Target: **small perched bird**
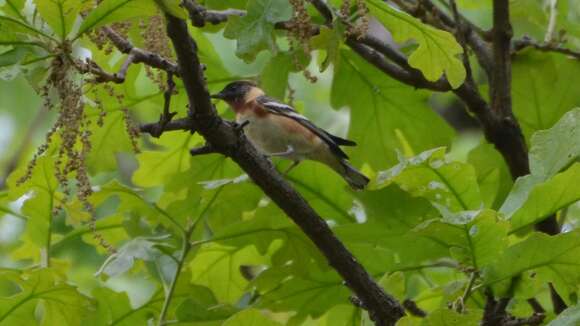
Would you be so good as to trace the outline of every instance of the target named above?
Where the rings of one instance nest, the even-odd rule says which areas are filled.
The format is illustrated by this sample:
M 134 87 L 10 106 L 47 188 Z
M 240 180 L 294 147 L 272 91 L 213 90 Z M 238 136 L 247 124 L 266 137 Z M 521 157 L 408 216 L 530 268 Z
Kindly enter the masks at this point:
M 335 136 L 316 126 L 292 107 L 265 95 L 264 91 L 251 81 L 236 81 L 229 84 L 222 91 L 210 97 L 226 101 L 236 114 L 236 122 L 241 125 L 247 124 L 244 130 L 247 137 L 254 146 L 265 155 L 282 157 L 294 161 L 286 173 L 305 159 L 317 161 L 329 166 L 343 177 L 351 187 L 357 190 L 363 189 L 368 183 L 369 179 L 347 162 L 348 157 L 339 146 L 356 146 L 355 142 Z

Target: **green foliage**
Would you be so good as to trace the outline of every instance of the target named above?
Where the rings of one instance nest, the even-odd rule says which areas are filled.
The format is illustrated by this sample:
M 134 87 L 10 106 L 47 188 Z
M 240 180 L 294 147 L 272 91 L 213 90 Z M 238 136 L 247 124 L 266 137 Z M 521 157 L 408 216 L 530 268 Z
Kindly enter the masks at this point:
M 151 15 L 155 12 L 155 3 L 150 0 L 104 0 L 93 10 L 87 16 L 82 23 L 77 34 L 79 36 L 88 31 L 111 23 L 128 19 L 135 17 Z
M 463 53 L 463 49 L 451 34 L 424 24 L 419 20 L 407 14 L 397 10 L 391 7 L 385 3 L 377 0 L 368 1 L 370 12 L 377 17 L 392 34 L 395 40 L 401 43 L 413 38 L 419 45 L 409 57 L 408 61 L 411 66 L 422 71 L 426 79 L 433 81 L 438 80 L 444 73 L 453 89 L 459 87 L 464 81 L 466 74 L 465 69 L 458 55 Z
M 52 0 L 0 0 L 0 171 L 12 171 L 0 191 L 0 325 L 288 325 L 353 326 L 373 324 L 366 310 L 352 304 L 352 291 L 304 232 L 228 157 L 215 154 L 191 157 L 189 149 L 205 144 L 201 135 L 184 131 L 165 132 L 158 138 L 133 134 L 132 125 L 157 121 L 164 106 L 165 73 L 135 62 L 128 67 L 123 84 L 101 83 L 83 66 L 87 56 L 107 74 L 117 74 L 128 58 L 102 39 L 101 27 L 110 26 L 135 46 L 176 60 L 165 36 L 164 14 L 188 18 L 177 0 L 114 0 L 92 1 Z M 578 321 L 579 248 L 580 150 L 579 123 L 578 62 L 565 56 L 528 49 L 513 56 L 513 107 L 529 148 L 530 173 L 513 182 L 503 156 L 481 136 L 455 131 L 445 119 L 457 109 L 449 98 L 404 85 L 386 75 L 346 46 L 345 35 L 366 22 L 358 16 L 366 10 L 353 5 L 350 17 L 339 17 L 341 1 L 325 1 L 335 8 L 333 22 L 326 25 L 308 0 L 305 9 L 321 32 L 290 47 L 296 36 L 274 27 L 294 17 L 288 0 L 208 0 L 196 2 L 211 10 L 245 9 L 246 16 L 230 16 L 227 23 L 191 29 L 211 94 L 235 79 L 257 79 L 270 96 L 288 100 L 317 125 L 357 142 L 357 147 L 344 147 L 353 164 L 372 179 L 365 191 L 352 191 L 338 174 L 318 162 L 303 162 L 285 176 L 377 282 L 400 301 L 412 300 L 429 315 L 425 318 L 407 315 L 397 325 L 476 325 L 482 320 L 486 288 L 497 297 L 514 296 L 506 310 L 515 317 L 532 314 L 525 300 L 535 296 L 547 310 L 550 281 L 570 307 L 548 325 L 575 325 Z M 391 33 L 393 44 L 409 57 L 408 62 L 432 82 L 445 77 L 454 88 L 460 87 L 467 75 L 462 63 L 463 50 L 454 35 L 426 24 L 383 1 L 368 0 L 370 28 Z M 80 93 L 83 120 L 78 126 L 91 146 L 85 157 L 60 158 L 59 151 L 84 148 L 83 138 L 64 146 L 58 130 L 27 170 L 27 162 L 44 136 L 67 104 L 54 89 L 44 89 L 48 76 L 59 81 L 70 77 L 69 96 Z M 511 1 L 515 34 L 544 35 L 549 16 L 538 1 Z M 568 45 L 578 45 L 580 8 L 571 1 L 560 1 L 557 27 L 567 29 Z M 471 1 L 457 1 L 464 15 L 486 25 L 490 5 Z M 169 109 L 186 118 L 189 102 L 180 77 L 174 76 L 176 86 Z M 532 230 L 533 224 L 555 215 L 566 232 L 552 237 Z M 490 88 L 470 51 L 474 78 L 485 91 Z M 51 111 L 34 118 L 42 101 L 35 92 L 50 100 Z M 221 102 L 215 106 L 225 119 L 232 119 L 232 114 Z M 303 76 L 306 68 L 319 82 L 309 84 Z M 59 176 L 57 166 L 70 163 L 71 171 Z M 289 163 L 273 158 L 275 167 L 282 172 Z M 87 175 L 71 172 L 79 161 Z
M 39 13 L 44 20 L 50 27 L 55 34 L 62 40 L 64 40 L 72 29 L 74 23 L 80 10 L 81 2 L 73 0 L 35 0 L 36 6 Z
M 261 50 L 268 50 L 275 52 L 277 48 L 274 41 L 273 35 L 275 23 L 288 20 L 292 12 L 291 8 L 286 0 L 249 0 L 246 9 L 248 14 L 243 17 L 232 17 L 229 21 L 224 32 L 224 36 L 228 38 L 237 40 L 236 55 L 247 61 L 252 61 Z
M 352 111 L 349 135 L 352 139 L 356 139 L 358 145 L 353 151 L 353 162 L 358 163 L 367 162 L 375 169 L 386 168 L 395 162 L 396 155 L 395 149 L 403 150 L 410 147 L 412 151 L 419 152 L 440 145 L 446 145 L 452 135 L 452 131 L 426 104 L 426 93 L 422 91 L 413 89 L 387 77 L 376 73 L 376 69 L 351 51 L 342 50 L 335 67 L 331 98 L 331 105 L 337 109 L 346 106 L 350 107 Z

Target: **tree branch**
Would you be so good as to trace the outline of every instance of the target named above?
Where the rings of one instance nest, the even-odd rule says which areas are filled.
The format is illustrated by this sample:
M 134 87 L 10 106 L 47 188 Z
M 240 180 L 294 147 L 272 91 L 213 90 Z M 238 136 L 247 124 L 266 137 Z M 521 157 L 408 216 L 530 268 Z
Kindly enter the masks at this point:
M 566 48 L 558 44 L 550 43 L 541 43 L 527 36 L 520 39 L 512 41 L 513 50 L 512 54 L 516 54 L 517 52 L 521 51 L 526 48 L 530 47 L 540 51 L 547 52 L 553 52 L 563 54 L 571 57 L 575 59 L 580 60 L 580 51 L 577 51 Z
M 189 115 L 196 130 L 219 152 L 232 158 L 250 177 L 305 233 L 326 257 L 331 265 L 343 278 L 347 284 L 368 309 L 370 315 L 378 325 L 392 325 L 404 314 L 403 307 L 392 297 L 384 292 L 344 246 L 334 235 L 327 224 L 289 184 L 275 169 L 271 162 L 264 158 L 232 125 L 225 122 L 218 116 L 210 100 L 197 54 L 197 45 L 188 32 L 186 22 L 171 16 L 167 16 L 167 33 L 172 41 L 177 57 L 185 89 L 189 99 Z
M 132 57 L 131 63 L 143 63 L 149 66 L 163 70 L 164 70 L 177 76 L 180 76 L 179 70 L 177 65 L 166 58 L 163 57 L 156 53 L 138 48 L 133 46 L 131 42 L 119 34 L 112 28 L 105 26 L 102 31 L 119 51 Z

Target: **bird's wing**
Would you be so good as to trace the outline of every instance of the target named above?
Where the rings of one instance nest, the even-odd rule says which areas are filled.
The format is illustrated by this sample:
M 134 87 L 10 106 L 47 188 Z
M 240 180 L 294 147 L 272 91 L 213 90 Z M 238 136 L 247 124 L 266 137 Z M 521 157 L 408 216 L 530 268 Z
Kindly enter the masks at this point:
M 342 158 L 348 158 L 347 154 L 339 147 L 340 145 L 353 146 L 357 144 L 355 142 L 335 136 L 316 126 L 304 116 L 298 113 L 293 107 L 266 96 L 261 96 L 256 98 L 256 102 L 270 113 L 287 117 L 294 120 L 311 131 L 324 141 L 329 147 L 333 153 Z

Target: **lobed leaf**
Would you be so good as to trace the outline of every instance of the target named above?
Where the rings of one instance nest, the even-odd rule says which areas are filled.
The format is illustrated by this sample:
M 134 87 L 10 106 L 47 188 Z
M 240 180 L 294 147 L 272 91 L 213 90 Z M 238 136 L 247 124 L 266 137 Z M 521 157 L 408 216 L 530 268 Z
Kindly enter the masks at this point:
M 247 14 L 242 17 L 230 17 L 224 33 L 224 37 L 237 40 L 236 55 L 247 62 L 254 60 L 257 54 L 263 50 L 269 50 L 276 53 L 276 47 L 273 34 L 275 23 L 285 21 L 291 18 L 292 9 L 287 0 L 249 0 L 246 7 Z
M 454 88 L 458 88 L 463 82 L 466 76 L 466 72 L 462 62 L 456 57 L 463 53 L 463 49 L 455 39 L 453 35 L 445 31 L 437 29 L 428 25 L 424 24 L 418 19 L 395 9 L 382 1 L 376 0 L 367 1 L 371 13 L 390 31 L 393 36 L 394 40 L 400 43 L 413 39 L 420 45 L 412 53 L 408 59 L 409 64 L 413 67 L 421 70 L 426 79 L 432 81 L 436 81 L 445 74 L 450 84 Z

